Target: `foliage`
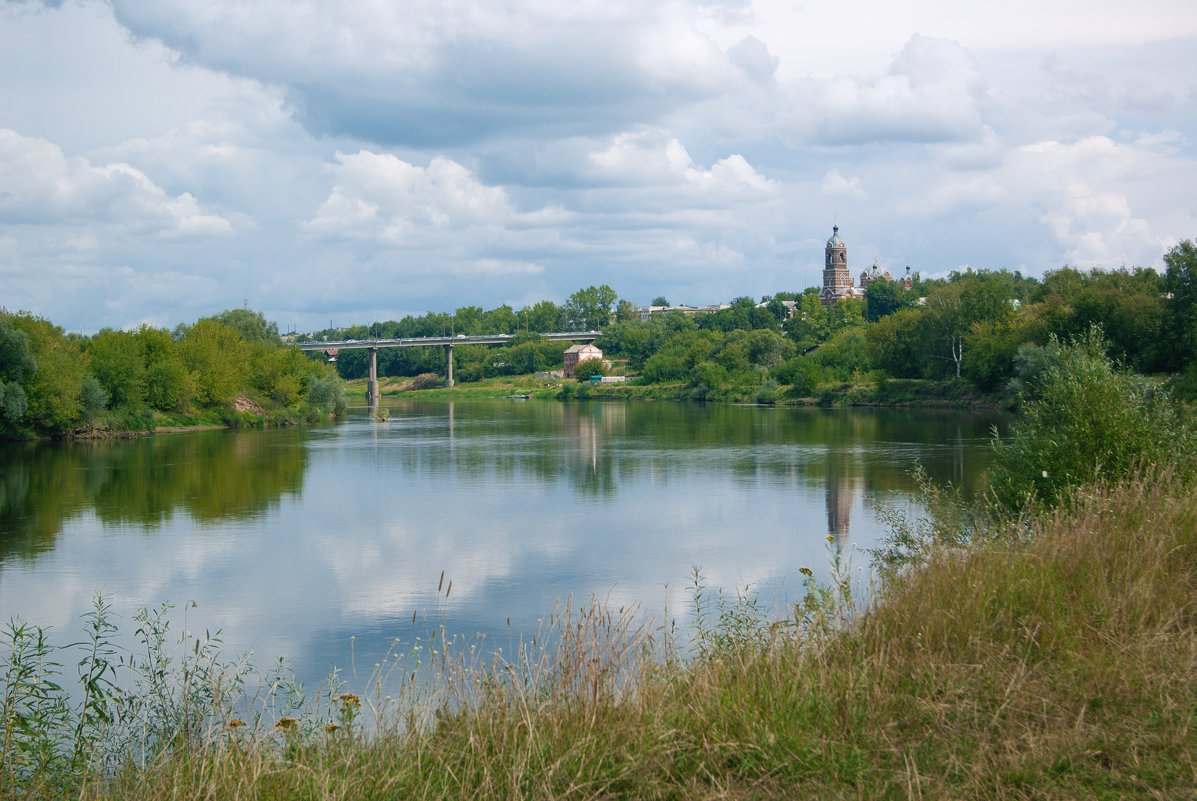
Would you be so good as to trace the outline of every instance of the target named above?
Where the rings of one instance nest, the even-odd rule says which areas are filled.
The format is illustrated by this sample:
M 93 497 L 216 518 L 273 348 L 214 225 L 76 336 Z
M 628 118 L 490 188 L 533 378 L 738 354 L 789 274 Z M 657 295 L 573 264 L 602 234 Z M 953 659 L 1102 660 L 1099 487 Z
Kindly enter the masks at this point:
M 224 326 L 237 332 L 245 342 L 277 346 L 281 346 L 282 342 L 278 329 L 277 322 L 267 321 L 261 312 L 247 309 L 228 309 L 210 318 Z
M 911 290 L 907 290 L 897 281 L 878 280 L 870 283 L 865 292 L 865 310 L 864 315 L 867 322 L 874 323 L 885 317 L 902 309 L 915 307 L 919 296 Z
M 931 292 L 926 303 L 927 322 L 932 333 L 933 355 L 949 366 L 956 378 L 960 378 L 966 351 L 967 336 L 974 325 L 981 322 L 1002 323 L 1014 314 L 1009 277 L 1003 273 L 970 272 L 962 275 L 956 274 L 952 282 Z
M 602 376 L 607 374 L 602 360 L 598 359 L 586 359 L 579 362 L 574 366 L 573 373 L 573 377 L 579 381 L 589 381 L 592 376 Z
M 272 324 L 266 324 L 259 313 L 236 310 L 169 331 L 143 326 L 134 331 L 102 330 L 92 337 L 65 335 L 61 329 L 29 314 L 0 312 L 0 425 L 9 434 L 86 432 L 110 430 L 143 430 L 157 426 L 155 414 L 200 414 L 217 409 L 222 417 L 238 423 L 255 422 L 232 414 L 228 407 L 238 394 L 247 395 L 266 408 L 280 411 L 267 413 L 280 419 L 300 416 L 312 380 L 332 373 L 331 368 L 281 344 Z M 248 330 L 255 339 L 247 342 L 240 329 Z M 225 319 L 241 327 L 225 325 Z
M 347 407 L 347 403 L 343 383 L 334 375 L 327 375 L 312 380 L 308 393 L 308 402 L 312 408 L 325 415 L 344 413 Z
M 1137 468 L 1175 464 L 1186 474 L 1192 470 L 1197 451 L 1197 438 L 1192 428 L 1184 424 L 1166 392 L 1145 379 L 1123 371 L 1105 355 L 1106 343 L 1096 328 L 1082 338 L 1063 344 L 1051 342 L 1052 351 L 1043 351 L 1041 370 L 1027 381 L 1029 399 L 1023 404 L 1022 413 L 1008 438 L 993 437 L 994 458 L 990 471 L 990 486 L 1001 507 L 1015 511 L 1028 502 L 1054 504 L 1065 500 L 1073 488 L 1096 481 L 1099 476 L 1118 481 Z
M 933 336 L 926 313 L 920 309 L 906 309 L 885 317 L 867 328 L 866 342 L 870 360 L 876 367 L 896 378 L 924 378 L 928 369 L 929 340 Z
M 23 375 L 22 386 L 26 399 L 25 419 L 42 428 L 61 431 L 74 429 L 82 420 L 84 409 L 82 393 L 86 370 L 84 357 L 75 341 L 64 336 L 62 329 L 43 319 L 24 313 L 8 316 L 9 322 L 28 337 L 29 351 L 36 369 Z
M 1165 291 L 1170 295 L 1167 303 L 1174 350 L 1169 361 L 1174 369 L 1197 362 L 1197 247 L 1192 240 L 1186 240 L 1173 247 L 1165 256 L 1166 271 L 1164 278 Z
M 854 373 L 866 373 L 872 368 L 864 330 L 858 327 L 850 327 L 842 330 L 833 335 L 824 345 L 806 357 L 815 364 L 821 367 L 825 380 L 849 381 Z
M 565 306 L 565 314 L 573 330 L 597 330 L 610 323 L 619 295 L 609 286 L 604 284 L 597 287 L 592 286 L 581 289 L 571 295 Z

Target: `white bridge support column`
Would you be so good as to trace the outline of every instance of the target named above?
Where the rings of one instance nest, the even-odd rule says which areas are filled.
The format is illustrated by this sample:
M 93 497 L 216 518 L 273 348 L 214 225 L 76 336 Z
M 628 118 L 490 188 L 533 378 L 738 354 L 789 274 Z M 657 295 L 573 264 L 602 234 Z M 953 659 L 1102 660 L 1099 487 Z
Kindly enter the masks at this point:
M 374 408 L 380 404 L 380 394 L 377 377 L 377 347 L 372 347 L 368 349 L 369 355 L 369 374 L 367 386 L 367 405 Z
M 445 387 L 454 387 L 453 368 L 453 344 L 446 344 L 444 347 L 446 363 L 446 374 Z

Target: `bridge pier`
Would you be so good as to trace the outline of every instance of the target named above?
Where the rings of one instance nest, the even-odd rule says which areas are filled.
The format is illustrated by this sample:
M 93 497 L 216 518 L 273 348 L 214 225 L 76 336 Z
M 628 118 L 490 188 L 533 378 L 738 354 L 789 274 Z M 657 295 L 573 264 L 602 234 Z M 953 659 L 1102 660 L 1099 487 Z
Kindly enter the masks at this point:
M 375 347 L 368 348 L 369 356 L 369 375 L 367 385 L 367 405 L 374 408 L 380 404 L 380 394 L 377 376 L 377 353 L 378 349 Z
M 445 344 L 444 347 L 446 363 L 446 374 L 445 387 L 454 387 L 453 368 L 453 344 Z

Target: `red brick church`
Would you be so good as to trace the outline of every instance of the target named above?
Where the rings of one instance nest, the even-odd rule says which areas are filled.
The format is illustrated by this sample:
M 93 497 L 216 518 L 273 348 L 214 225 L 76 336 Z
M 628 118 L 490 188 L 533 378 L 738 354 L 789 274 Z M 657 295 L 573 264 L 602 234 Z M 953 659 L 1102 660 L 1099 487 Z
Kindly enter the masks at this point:
M 848 269 L 846 255 L 846 245 L 838 233 L 838 223 L 833 228 L 833 234 L 825 246 L 825 264 L 823 272 L 823 288 L 820 294 L 820 300 L 824 306 L 831 306 L 842 298 L 863 298 L 869 284 L 880 280 L 893 281 L 892 275 L 875 261 L 871 268 L 861 272 L 859 286 L 855 285 Z M 908 264 L 906 272 L 900 282 L 904 289 L 910 289 L 913 284 L 913 277 Z

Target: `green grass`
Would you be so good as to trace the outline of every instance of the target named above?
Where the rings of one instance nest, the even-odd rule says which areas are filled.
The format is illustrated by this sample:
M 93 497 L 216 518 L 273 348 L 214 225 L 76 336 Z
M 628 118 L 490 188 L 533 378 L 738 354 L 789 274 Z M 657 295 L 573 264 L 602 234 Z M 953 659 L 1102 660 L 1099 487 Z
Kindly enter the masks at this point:
M 458 383 L 450 389 L 442 386 L 416 390 L 398 390 L 405 380 L 393 378 L 379 379 L 383 398 L 501 398 L 516 394 L 527 394 L 540 399 L 657 400 L 696 400 L 737 403 L 771 402 L 777 405 L 874 406 L 904 406 L 970 408 L 1008 407 L 1012 400 L 1004 395 L 982 393 L 966 382 L 894 379 L 876 380 L 871 378 L 850 382 L 824 382 L 812 396 L 795 395 L 784 385 L 765 393 L 759 383 L 710 388 L 697 392 L 685 382 L 643 384 L 635 381 L 623 384 L 590 385 L 567 379 L 537 379 L 530 375 L 484 379 L 476 382 Z M 366 379 L 352 379 L 345 382 L 346 394 L 358 404 L 365 402 Z
M 930 545 L 889 578 L 869 610 L 851 609 L 841 585 L 807 582 L 808 597 L 783 618 L 764 616 L 751 597 L 715 597 L 698 583 L 695 648 L 684 656 L 668 627 L 649 625 L 639 613 L 596 606 L 557 610 L 535 644 L 492 661 L 478 660 L 466 645 L 434 639 L 422 655 L 436 680 L 407 686 L 397 697 L 344 698 L 334 686 L 292 728 L 274 729 L 269 715 L 236 728 L 219 692 L 180 696 L 164 683 L 157 692 L 178 699 L 174 714 L 205 725 L 165 738 L 148 759 L 75 759 L 32 772 L 11 760 L 13 738 L 6 734 L 1 797 L 304 799 L 791 798 L 1192 798 L 1197 788 L 1197 531 L 1191 486 L 1162 469 L 1112 485 L 1082 487 L 1066 507 L 1007 522 L 967 517 L 968 535 L 942 529 L 967 524 L 950 512 L 911 528 Z M 103 728 L 97 721 L 80 753 L 68 735 L 64 753 L 92 755 Z M 191 672 L 215 681 L 217 662 L 191 662 Z

